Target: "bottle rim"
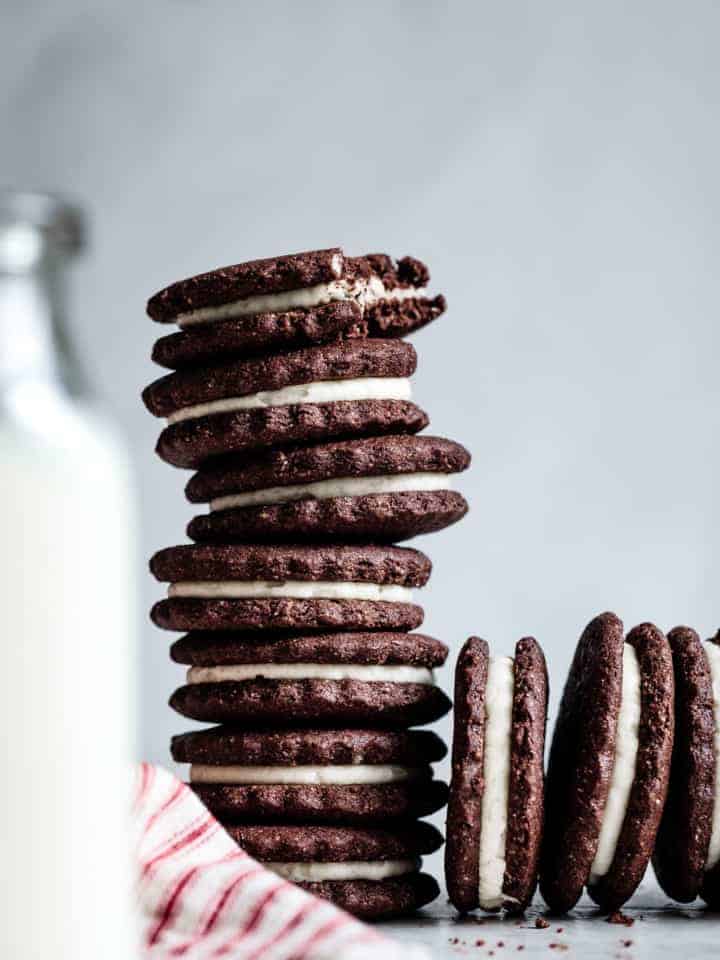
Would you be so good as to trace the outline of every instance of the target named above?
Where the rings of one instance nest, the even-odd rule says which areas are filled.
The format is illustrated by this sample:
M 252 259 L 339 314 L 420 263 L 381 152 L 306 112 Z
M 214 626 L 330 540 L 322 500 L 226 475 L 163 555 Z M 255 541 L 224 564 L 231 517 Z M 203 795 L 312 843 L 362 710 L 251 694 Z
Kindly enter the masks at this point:
M 31 269 L 48 255 L 75 256 L 85 248 L 87 227 L 85 216 L 80 206 L 57 194 L 32 191 L 0 189 L 0 269 L 16 270 Z

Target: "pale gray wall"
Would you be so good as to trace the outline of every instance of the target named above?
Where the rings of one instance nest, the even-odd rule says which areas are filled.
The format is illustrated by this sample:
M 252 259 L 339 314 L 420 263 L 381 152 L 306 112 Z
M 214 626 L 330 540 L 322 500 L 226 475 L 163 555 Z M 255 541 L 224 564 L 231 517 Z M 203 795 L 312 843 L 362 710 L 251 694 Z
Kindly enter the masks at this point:
M 720 230 L 717 45 L 720 5 L 709 2 L 551 2 L 239 3 L 235 0 L 4 2 L 0 32 L 0 182 L 61 189 L 83 200 L 94 214 L 94 244 L 78 277 L 74 331 L 93 383 L 125 429 L 135 458 L 142 509 L 142 585 L 146 607 L 160 594 L 143 567 L 153 549 L 180 541 L 191 510 L 182 497 L 183 474 L 157 461 L 152 452 L 158 426 L 139 403 L 139 390 L 156 372 L 147 358 L 157 330 L 142 312 L 149 293 L 183 275 L 246 258 L 339 244 L 353 253 L 379 249 L 426 258 L 451 305 L 446 318 L 415 338 L 421 356 L 415 396 L 431 414 L 433 431 L 459 439 L 473 450 L 475 467 L 462 483 L 473 509 L 464 524 L 424 542 L 436 565 L 426 595 L 427 629 L 456 647 L 473 631 L 505 650 L 522 633 L 535 633 L 548 654 L 556 699 L 577 635 L 592 614 L 613 607 L 630 624 L 650 617 L 666 628 L 685 620 L 707 633 L 718 625 L 718 296 L 716 257 Z M 164 705 L 181 672 L 166 661 L 167 636 L 147 624 L 142 635 L 142 754 L 165 763 L 168 735 L 188 726 Z

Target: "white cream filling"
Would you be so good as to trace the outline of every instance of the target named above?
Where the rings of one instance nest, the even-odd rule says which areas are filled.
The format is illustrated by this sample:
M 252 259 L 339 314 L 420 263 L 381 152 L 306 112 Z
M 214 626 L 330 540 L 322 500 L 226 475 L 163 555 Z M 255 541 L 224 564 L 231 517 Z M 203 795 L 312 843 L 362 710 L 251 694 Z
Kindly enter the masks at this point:
M 625 642 L 623 649 L 623 667 L 621 701 L 617 724 L 614 761 L 609 791 L 603 814 L 597 849 L 588 881 L 592 883 L 609 872 L 612 863 L 625 816 L 635 774 L 641 715 L 641 677 L 637 658 L 634 648 Z
M 377 881 L 414 872 L 419 868 L 421 860 L 417 859 L 376 861 L 365 862 L 359 861 L 352 861 L 332 863 L 314 862 L 283 863 L 263 862 L 265 867 L 287 880 L 298 883 L 303 882 L 319 882 L 335 880 L 368 880 Z
M 382 300 L 400 301 L 426 295 L 425 288 L 387 288 L 377 277 L 353 282 L 338 280 L 303 288 L 275 293 L 256 295 L 219 305 L 200 308 L 180 314 L 174 320 L 181 327 L 268 312 L 280 312 L 295 309 L 307 309 L 338 301 L 354 300 L 362 306 L 371 305 Z
M 481 809 L 478 900 L 482 909 L 491 910 L 501 907 L 504 901 L 503 888 L 506 859 L 506 843 L 511 752 L 511 737 L 514 684 L 514 660 L 506 657 L 490 657 L 485 697 L 485 730 L 483 766 L 484 788 Z
M 232 681 L 241 681 L 257 678 L 288 680 L 307 680 L 311 679 L 334 680 L 356 680 L 366 682 L 379 682 L 433 684 L 434 679 L 432 669 L 402 665 L 377 665 L 298 663 L 262 663 L 251 664 L 226 665 L 207 667 L 191 667 L 187 672 L 187 683 L 210 683 Z
M 357 763 L 348 765 L 253 766 L 237 765 L 213 765 L 191 764 L 189 776 L 191 782 L 198 783 L 240 785 L 245 784 L 256 785 L 260 784 L 361 785 L 396 783 L 418 778 L 426 772 L 421 768 L 389 764 L 370 765 Z
M 710 870 L 720 862 L 720 646 L 708 640 L 704 645 L 710 668 L 713 694 L 714 728 L 715 779 L 713 811 L 711 825 L 711 835 L 705 869 Z
M 280 486 L 224 496 L 210 500 L 210 510 L 215 511 L 250 506 L 280 503 L 306 499 L 314 499 L 321 500 L 340 497 L 348 497 L 405 492 L 447 490 L 451 488 L 451 479 L 448 474 L 423 472 L 382 476 L 336 478 L 296 485 Z
M 167 416 L 167 423 L 171 424 L 213 414 L 297 404 L 319 404 L 380 399 L 385 400 L 409 400 L 411 396 L 411 386 L 408 377 L 367 377 L 360 378 L 320 381 L 288 386 L 277 390 L 262 391 L 247 396 L 224 398 L 179 409 Z
M 277 598 L 363 600 L 408 603 L 412 601 L 412 590 L 402 585 L 335 581 L 191 581 L 171 583 L 168 589 L 168 597 L 189 597 L 209 599 L 273 599 Z

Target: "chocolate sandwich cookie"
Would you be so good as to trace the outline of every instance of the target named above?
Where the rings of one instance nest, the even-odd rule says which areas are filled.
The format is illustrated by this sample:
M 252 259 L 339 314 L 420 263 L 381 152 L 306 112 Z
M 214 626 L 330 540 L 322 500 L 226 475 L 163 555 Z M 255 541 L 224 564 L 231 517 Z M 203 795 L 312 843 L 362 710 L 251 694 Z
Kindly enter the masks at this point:
M 434 682 L 433 668 L 443 664 L 448 649 L 438 641 L 422 635 L 385 633 L 308 636 L 265 643 L 246 643 L 207 633 L 183 638 L 171 648 L 174 660 L 190 665 L 186 684 L 173 694 L 170 703 L 178 712 L 193 719 L 223 723 L 253 723 L 281 727 L 318 724 L 407 727 L 430 722 L 447 713 L 451 702 Z
M 675 684 L 675 737 L 668 795 L 653 854 L 653 865 L 659 883 L 667 895 L 680 902 L 690 902 L 700 895 L 713 908 L 720 908 L 720 635 L 704 643 L 690 627 L 677 627 L 668 634 L 673 656 Z
M 442 835 L 428 823 L 419 822 L 391 830 L 375 827 L 351 827 L 308 825 L 226 825 L 227 832 L 247 853 L 284 878 L 362 918 L 373 919 L 414 911 L 435 899 L 440 890 L 432 877 L 419 873 L 422 856 L 434 852 L 442 845 Z
M 197 467 L 210 458 L 229 453 L 245 453 L 269 446 L 295 444 L 371 435 L 415 433 L 427 425 L 427 416 L 410 401 L 410 377 L 417 367 L 414 347 L 402 341 L 358 340 L 175 372 L 162 377 L 144 389 L 143 399 L 150 412 L 169 421 L 158 440 L 157 452 L 164 460 L 179 467 Z
M 516 645 L 514 658 L 490 656 L 487 642 L 474 636 L 467 641 L 458 658 L 455 676 L 455 713 L 445 870 L 449 899 L 462 913 L 479 907 L 492 912 L 504 908 L 511 912 L 522 912 L 530 902 L 536 887 L 543 816 L 543 760 L 548 690 L 546 665 L 542 650 L 533 638 L 522 638 Z
M 464 447 L 447 439 L 426 436 L 389 436 L 264 452 L 256 457 L 224 458 L 219 465 L 209 465 L 192 477 L 185 489 L 190 502 L 210 502 L 210 513 L 193 518 L 187 530 L 190 538 L 199 542 L 280 542 L 288 540 L 394 542 L 441 529 L 461 519 L 469 509 L 463 495 L 451 490 L 451 475 L 469 467 L 470 456 Z
M 158 551 L 149 564 L 156 579 L 169 583 L 168 598 L 155 604 L 150 617 L 161 628 L 180 631 L 190 630 L 305 631 L 328 630 L 350 631 L 411 630 L 422 624 L 423 610 L 412 602 L 412 588 L 425 585 L 432 569 L 428 556 L 410 548 L 360 545 L 354 546 L 185 545 Z
M 428 297 L 429 271 L 423 263 L 408 256 L 396 262 L 384 254 L 347 258 L 339 248 L 242 263 L 207 273 L 174 284 L 150 298 L 147 313 L 158 322 L 176 322 L 184 331 L 161 339 L 156 345 L 152 359 L 172 369 L 205 363 L 235 355 L 276 352 L 346 338 L 404 336 L 434 320 L 446 309 L 443 296 Z
M 208 809 L 223 822 L 274 822 L 304 824 L 315 823 L 348 825 L 379 824 L 391 820 L 407 820 L 432 814 L 446 803 L 447 786 L 433 777 L 430 764 L 443 758 L 447 749 L 438 736 L 429 731 L 354 729 L 249 730 L 230 727 L 216 727 L 175 736 L 172 740 L 172 756 L 178 763 L 190 763 L 190 784 Z
M 618 910 L 636 890 L 650 859 L 667 792 L 674 727 L 673 668 L 670 647 L 664 634 L 652 624 L 637 625 L 624 639 L 623 624 L 613 613 L 606 613 L 594 619 L 582 634 L 571 666 L 559 710 L 551 748 L 546 787 L 546 808 L 553 813 L 546 820 L 541 854 L 540 891 L 551 910 L 561 913 L 574 907 L 586 885 L 591 898 L 605 911 Z

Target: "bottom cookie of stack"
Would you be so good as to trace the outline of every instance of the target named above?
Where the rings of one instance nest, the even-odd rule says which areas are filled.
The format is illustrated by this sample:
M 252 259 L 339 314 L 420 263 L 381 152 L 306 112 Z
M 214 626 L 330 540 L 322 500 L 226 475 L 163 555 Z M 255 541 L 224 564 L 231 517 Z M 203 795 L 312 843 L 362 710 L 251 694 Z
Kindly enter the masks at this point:
M 227 826 L 229 833 L 245 851 L 281 876 L 361 917 L 377 919 L 418 909 L 436 898 L 440 890 L 432 876 L 420 872 L 421 856 L 438 850 L 443 842 L 441 833 L 430 824 L 418 822 L 391 830 L 375 827 L 264 825 Z
M 415 910 L 436 898 L 439 891 L 434 879 L 420 872 L 420 857 L 439 848 L 443 838 L 432 826 L 414 820 L 438 810 L 446 803 L 447 785 L 433 779 L 431 763 L 442 758 L 447 749 L 438 737 L 430 731 L 359 729 L 246 730 L 229 727 L 216 727 L 173 737 L 172 756 L 179 763 L 190 763 L 190 783 L 195 792 L 244 850 L 283 876 L 362 918 L 379 918 Z

